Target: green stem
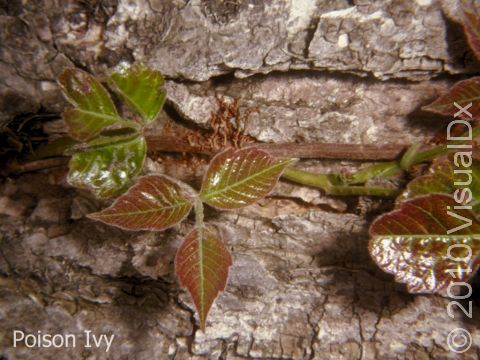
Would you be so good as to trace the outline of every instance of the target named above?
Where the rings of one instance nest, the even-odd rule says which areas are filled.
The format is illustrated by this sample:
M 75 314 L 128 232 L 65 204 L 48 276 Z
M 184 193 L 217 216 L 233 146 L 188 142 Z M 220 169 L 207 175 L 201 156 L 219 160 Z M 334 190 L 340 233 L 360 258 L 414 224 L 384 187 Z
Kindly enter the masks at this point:
M 397 189 L 378 187 L 356 186 L 335 185 L 331 181 L 331 175 L 320 174 L 316 174 L 292 168 L 287 168 L 283 174 L 283 178 L 305 185 L 311 186 L 323 189 L 327 194 L 334 195 L 353 195 L 357 196 L 364 195 L 371 196 L 392 197 L 396 196 L 401 192 Z
M 364 183 L 371 179 L 379 177 L 388 177 L 392 176 L 403 170 L 401 169 L 399 161 L 391 161 L 389 162 L 379 163 L 367 167 L 347 177 L 345 180 L 348 184 L 355 184 Z
M 204 225 L 204 210 L 203 203 L 199 196 L 196 196 L 194 202 L 195 222 L 195 226 L 197 229 L 197 231 L 201 231 L 203 229 Z
M 362 184 L 374 178 L 383 177 L 389 177 L 397 174 L 409 168 L 414 165 L 430 160 L 441 154 L 447 153 L 449 150 L 448 145 L 466 144 L 469 140 L 465 141 L 450 141 L 445 144 L 438 145 L 432 148 L 421 151 L 419 151 L 420 145 L 413 145 L 409 148 L 401 159 L 372 165 L 365 168 L 343 179 L 344 183 L 349 184 Z M 339 175 L 316 174 L 292 168 L 287 168 L 283 174 L 283 177 L 294 182 L 323 189 L 327 194 L 336 195 L 358 195 L 381 196 L 395 196 L 399 194 L 401 190 L 395 189 L 360 186 L 351 186 L 339 184 L 337 180 L 332 182 L 332 179 L 338 179 Z M 472 140 L 480 134 L 480 126 L 473 128 L 472 135 Z M 465 133 L 461 136 L 465 137 L 469 134 Z
M 401 156 L 400 164 L 399 164 L 402 169 L 405 170 L 409 169 L 415 161 L 415 158 L 419 151 L 421 147 L 421 144 L 414 144 L 408 148 L 402 157 Z

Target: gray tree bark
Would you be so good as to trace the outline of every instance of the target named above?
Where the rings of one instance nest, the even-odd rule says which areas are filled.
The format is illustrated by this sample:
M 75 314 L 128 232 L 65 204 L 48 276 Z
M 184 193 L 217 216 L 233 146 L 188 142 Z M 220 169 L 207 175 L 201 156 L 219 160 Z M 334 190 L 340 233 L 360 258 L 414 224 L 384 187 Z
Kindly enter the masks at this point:
M 200 331 L 192 302 L 176 281 L 172 269 L 175 252 L 192 221 L 161 233 L 129 233 L 88 220 L 85 215 L 106 205 L 85 192 L 70 188 L 65 182 L 66 167 L 4 179 L 0 195 L 0 357 L 11 359 L 388 359 L 477 359 L 480 353 L 479 303 L 475 299 L 472 320 L 447 316 L 448 299 L 437 296 L 412 295 L 376 267 L 367 253 L 368 225 L 375 215 L 390 208 L 391 201 L 332 197 L 315 190 L 281 181 L 270 198 L 237 212 L 208 211 L 207 220 L 219 226 L 234 258 L 226 291 L 219 296 L 209 316 L 206 332 Z M 274 1 L 129 0 L 65 1 L 0 1 L 0 124 L 5 127 L 18 114 L 42 112 L 59 113 L 68 106 L 54 80 L 65 67 L 76 66 L 100 75 L 123 62 L 139 61 L 163 72 L 167 78 L 168 104 L 151 133 L 158 134 L 169 121 L 193 129 L 208 129 L 210 115 L 218 109 L 217 96 L 240 99 L 242 113 L 254 107 L 246 133 L 263 142 L 325 142 L 371 144 L 408 144 L 426 139 L 440 128 L 441 120 L 418 110 L 464 74 L 472 74 L 479 65 L 469 51 L 458 20 L 458 2 L 445 0 L 317 1 L 278 0 Z M 116 335 L 108 353 L 102 348 L 33 349 L 11 346 L 14 329 L 30 332 L 81 334 L 85 330 Z M 198 184 L 206 163 L 151 155 L 144 171 L 157 170 Z M 445 338 L 457 326 L 469 329 L 474 345 L 461 356 L 449 350 Z M 297 163 L 302 168 L 317 171 L 355 171 L 360 163 L 310 160 Z M 52 137 L 64 131 L 59 120 L 42 124 Z

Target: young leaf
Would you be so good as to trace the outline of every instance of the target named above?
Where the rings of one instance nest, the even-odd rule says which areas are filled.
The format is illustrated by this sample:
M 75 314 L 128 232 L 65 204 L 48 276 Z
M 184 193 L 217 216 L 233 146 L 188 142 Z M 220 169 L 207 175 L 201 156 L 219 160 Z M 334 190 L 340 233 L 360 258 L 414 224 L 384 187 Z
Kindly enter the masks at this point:
M 68 181 L 72 186 L 90 189 L 97 197 L 104 198 L 118 195 L 124 191 L 134 177 L 141 171 L 146 153 L 146 145 L 145 140 L 141 135 L 124 141 L 91 148 L 74 154 L 70 161 L 70 169 L 68 175 Z
M 76 153 L 92 149 L 101 147 L 107 145 L 114 145 L 118 143 L 122 143 L 131 139 L 135 136 L 138 136 L 134 133 L 127 133 L 118 135 L 116 134 L 104 135 L 100 135 L 86 142 L 79 143 L 75 144 L 66 150 L 65 153 L 67 155 L 72 155 Z
M 468 40 L 470 46 L 477 58 L 480 60 L 480 19 L 479 15 L 463 6 L 464 19 L 463 22 L 464 30 Z
M 154 121 L 164 104 L 166 96 L 166 92 L 162 87 L 164 83 L 164 79 L 160 72 L 136 64 L 130 68 L 124 67 L 118 72 L 113 73 L 109 78 L 114 88 L 129 105 L 142 116 L 143 120 L 147 124 Z
M 416 178 L 409 182 L 405 190 L 397 199 L 397 204 L 415 197 L 432 193 L 438 193 L 453 194 L 455 190 L 469 188 L 473 199 L 480 202 L 480 166 L 478 161 L 474 160 L 472 165 L 467 169 L 462 167 L 457 169 L 471 170 L 472 180 L 469 186 L 456 186 L 454 182 L 464 182 L 469 178 L 464 174 L 455 174 L 454 158 L 444 158 L 435 160 L 429 169 L 429 173 Z
M 456 103 L 461 107 L 467 107 L 471 102 L 472 106 L 467 109 L 472 115 L 471 119 L 466 113 L 460 114 L 460 117 L 466 120 L 476 119 L 480 119 L 480 77 L 474 77 L 469 79 L 458 82 L 445 93 L 432 103 L 422 108 L 425 110 L 443 115 L 453 117 L 460 109 L 453 104 Z
M 200 194 L 203 201 L 212 206 L 222 209 L 232 209 L 244 207 L 253 203 L 265 196 L 271 191 L 286 166 L 290 164 L 293 160 L 289 159 L 276 160 L 266 152 L 255 148 L 247 148 L 238 150 L 233 149 L 229 149 L 215 156 L 212 160 L 205 176 Z
M 183 195 L 179 186 L 165 177 L 161 176 L 143 176 L 126 193 L 121 196 L 109 207 L 97 213 L 89 215 L 89 217 L 126 230 L 149 230 L 154 231 L 163 230 L 172 226 L 183 220 L 190 211 L 192 207 L 192 201 Z
M 211 229 L 207 227 L 196 228 L 190 233 L 187 236 L 177 252 L 175 259 L 175 272 L 181 283 L 189 292 L 196 307 L 199 317 L 202 330 L 204 330 L 207 316 L 210 309 L 215 299 L 219 293 L 225 289 L 229 268 L 232 264 L 232 259 L 230 253 L 216 233 Z
M 108 93 L 102 85 L 91 75 L 81 70 L 71 68 L 64 71 L 58 79 L 58 81 L 62 91 L 67 98 L 75 107 L 67 110 L 63 113 L 63 117 L 69 128 L 72 137 L 79 140 L 86 140 L 90 139 L 99 133 L 108 126 L 121 123 L 128 123 L 119 116 L 115 107 Z
M 463 209 L 453 209 L 457 204 L 451 196 L 440 194 L 431 194 L 427 196 L 414 198 L 401 204 L 400 208 L 381 216 L 371 225 L 369 251 L 374 260 L 384 271 L 394 274 L 396 281 L 407 284 L 408 290 L 413 293 L 432 293 L 444 291 L 450 283 L 466 281 L 474 274 L 480 264 L 480 225 L 471 211 Z

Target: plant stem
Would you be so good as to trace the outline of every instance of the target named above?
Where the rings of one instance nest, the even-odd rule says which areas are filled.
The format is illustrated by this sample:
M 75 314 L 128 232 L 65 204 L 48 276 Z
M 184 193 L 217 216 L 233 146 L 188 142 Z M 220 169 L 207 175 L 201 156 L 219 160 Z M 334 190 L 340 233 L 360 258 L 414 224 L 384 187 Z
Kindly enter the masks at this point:
M 412 166 L 434 158 L 438 155 L 447 153 L 449 149 L 448 145 L 466 144 L 469 140 L 465 141 L 452 141 L 421 151 L 419 145 L 413 145 L 409 148 L 401 159 L 372 165 L 365 168 L 343 179 L 343 184 L 339 184 L 330 180 L 334 179 L 338 179 L 339 175 L 333 175 L 317 174 L 292 168 L 287 168 L 282 176 L 291 181 L 323 189 L 327 194 L 336 195 L 358 195 L 381 196 L 394 196 L 398 195 L 400 191 L 396 189 L 383 188 L 359 186 L 349 186 L 349 184 L 360 184 L 377 177 L 389 177 L 405 170 Z M 480 134 L 480 125 L 472 129 L 472 140 Z M 466 137 L 470 134 L 463 134 L 462 137 Z
M 310 158 L 327 159 L 368 160 L 376 161 L 397 159 L 405 149 L 407 147 L 403 145 L 372 145 L 350 144 L 318 143 L 305 144 L 289 143 L 248 143 L 243 146 L 253 146 L 266 151 L 273 156 L 279 157 L 302 158 L 306 159 Z M 146 134 L 146 138 L 149 151 L 154 152 L 178 152 L 199 153 L 209 155 L 214 155 L 216 151 L 207 147 L 195 146 L 188 143 L 182 136 L 162 135 L 156 135 Z
M 24 163 L 19 163 L 15 161 L 9 162 L 6 167 L 6 175 L 24 173 L 43 170 L 48 169 L 65 166 L 68 162 L 68 159 L 65 157 L 55 157 L 51 158 L 36 160 Z
M 398 161 L 392 161 L 383 163 L 374 164 L 363 169 L 351 175 L 344 179 L 346 183 L 351 184 L 357 184 L 364 183 L 373 178 L 380 177 L 388 177 L 392 176 L 403 170 L 402 169 Z
M 357 186 L 336 185 L 331 182 L 332 175 L 317 174 L 292 168 L 287 168 L 283 174 L 283 178 L 293 181 L 300 184 L 321 188 L 329 195 L 364 195 L 371 196 L 392 197 L 397 196 L 400 192 L 400 190 L 392 188 Z
M 195 222 L 195 226 L 198 230 L 199 229 L 203 228 L 204 224 L 204 210 L 203 203 L 200 197 L 196 195 L 194 202 Z

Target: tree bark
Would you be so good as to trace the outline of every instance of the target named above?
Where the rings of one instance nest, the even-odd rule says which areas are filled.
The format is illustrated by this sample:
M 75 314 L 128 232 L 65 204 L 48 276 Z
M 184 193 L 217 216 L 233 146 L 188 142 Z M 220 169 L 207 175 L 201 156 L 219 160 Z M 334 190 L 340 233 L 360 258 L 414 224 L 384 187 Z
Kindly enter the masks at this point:
M 234 258 L 226 291 L 219 296 L 210 313 L 205 333 L 201 331 L 189 295 L 179 287 L 172 270 L 175 251 L 192 225 L 192 220 L 163 233 L 125 232 L 89 220 L 85 215 L 107 205 L 84 191 L 72 188 L 65 183 L 66 166 L 53 167 L 3 180 L 0 196 L 0 358 L 17 359 L 49 358 L 174 359 L 477 359 L 480 352 L 479 304 L 474 291 L 473 320 L 462 317 L 459 311 L 453 320 L 446 311 L 450 300 L 439 296 L 409 295 L 405 288 L 375 266 L 368 253 L 368 225 L 375 215 L 392 207 L 391 201 L 326 196 L 318 190 L 281 182 L 269 198 L 235 213 L 207 209 L 206 220 L 218 226 Z M 255 141 L 270 143 L 336 143 L 383 147 L 393 152 L 408 144 L 427 141 L 447 123 L 420 110 L 460 76 L 473 73 L 478 66 L 468 48 L 458 21 L 458 3 L 446 0 L 318 1 L 211 1 L 117 0 L 71 1 L 0 2 L 0 124 L 7 127 L 17 115 L 29 113 L 60 113 L 68 107 L 54 80 L 65 67 L 76 66 L 101 76 L 120 63 L 138 61 L 165 73 L 168 103 L 149 133 L 161 138 L 173 123 L 185 130 L 180 144 L 188 144 L 187 134 L 198 133 L 197 141 L 204 141 L 211 130 L 209 120 L 219 107 L 218 99 L 240 102 L 240 114 L 250 114 L 244 132 Z M 160 153 L 147 159 L 145 171 L 159 171 L 197 185 L 206 166 L 203 158 L 171 156 Z M 13 331 L 78 334 L 76 348 L 43 348 L 13 347 Z M 321 172 L 355 171 L 363 164 L 349 161 L 303 159 L 298 167 Z M 471 332 L 474 346 L 461 356 L 449 350 L 446 340 L 450 330 L 463 326 Z M 84 348 L 83 330 L 115 335 L 111 348 Z M 41 124 L 51 137 L 63 131 L 61 123 L 50 121 Z

